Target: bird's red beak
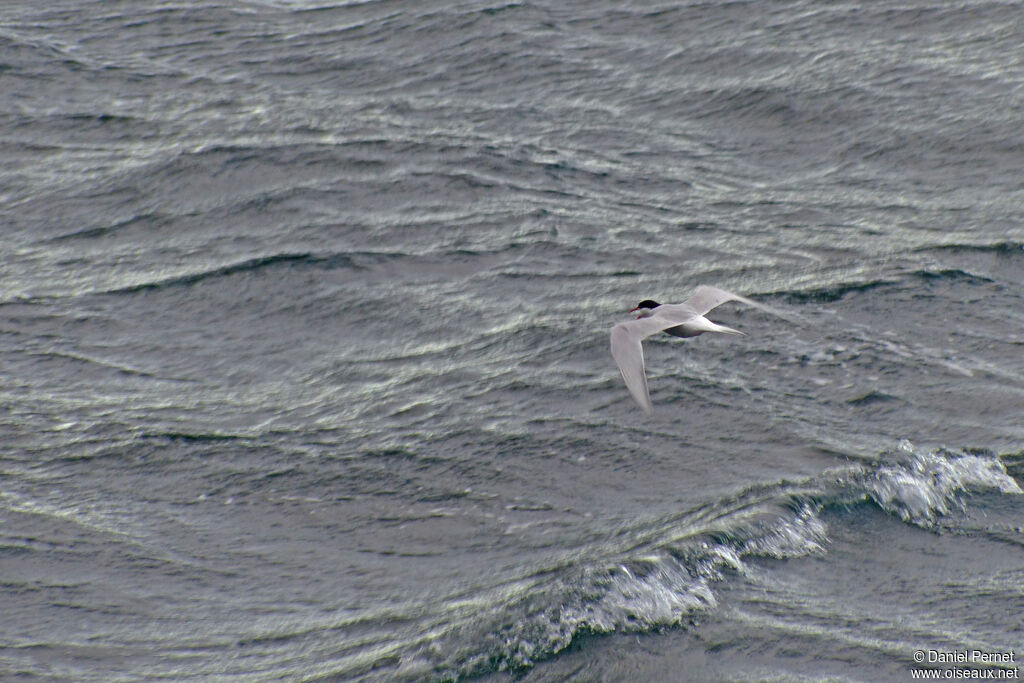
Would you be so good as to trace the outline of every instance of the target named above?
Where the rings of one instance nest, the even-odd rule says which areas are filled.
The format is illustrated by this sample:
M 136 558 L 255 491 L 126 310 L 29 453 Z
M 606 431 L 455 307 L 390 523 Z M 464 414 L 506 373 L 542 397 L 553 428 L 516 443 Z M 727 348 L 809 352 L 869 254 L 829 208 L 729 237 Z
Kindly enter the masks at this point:
M 630 309 L 629 313 L 635 312 L 635 311 L 639 310 L 639 307 L 635 307 L 632 309 Z

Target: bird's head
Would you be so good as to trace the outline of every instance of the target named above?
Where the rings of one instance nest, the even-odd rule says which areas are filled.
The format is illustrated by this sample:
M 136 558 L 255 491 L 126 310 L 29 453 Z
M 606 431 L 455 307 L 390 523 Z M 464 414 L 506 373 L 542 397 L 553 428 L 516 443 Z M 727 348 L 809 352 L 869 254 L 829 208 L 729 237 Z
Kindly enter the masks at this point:
M 649 299 L 641 302 L 634 308 L 629 311 L 630 313 L 634 312 L 638 312 L 638 317 L 640 318 L 647 317 L 653 314 L 655 308 L 661 305 L 657 302 Z

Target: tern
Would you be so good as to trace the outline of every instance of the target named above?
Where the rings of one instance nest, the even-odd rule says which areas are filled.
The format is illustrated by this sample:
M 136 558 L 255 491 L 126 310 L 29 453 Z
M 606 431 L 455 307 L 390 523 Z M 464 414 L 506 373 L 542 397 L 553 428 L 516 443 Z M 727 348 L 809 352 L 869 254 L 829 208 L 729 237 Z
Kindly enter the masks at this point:
M 645 412 L 651 413 L 653 409 L 648 390 L 642 346 L 642 340 L 660 332 L 683 338 L 694 337 L 707 332 L 743 335 L 740 331 L 716 323 L 704 317 L 711 310 L 727 302 L 734 301 L 744 303 L 783 317 L 780 313 L 740 295 L 710 286 L 700 285 L 688 300 L 677 304 L 661 304 L 649 299 L 640 302 L 630 313 L 639 312 L 638 318 L 617 324 L 611 330 L 611 352 L 616 362 L 630 394 Z

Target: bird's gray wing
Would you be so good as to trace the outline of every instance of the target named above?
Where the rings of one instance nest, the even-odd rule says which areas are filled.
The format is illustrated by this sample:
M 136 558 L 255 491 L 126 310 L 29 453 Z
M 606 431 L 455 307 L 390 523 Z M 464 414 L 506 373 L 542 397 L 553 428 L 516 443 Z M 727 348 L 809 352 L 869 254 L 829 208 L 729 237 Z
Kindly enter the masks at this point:
M 680 316 L 684 315 L 686 310 L 691 310 L 700 315 L 704 315 L 718 306 L 731 301 L 739 302 L 759 309 L 790 322 L 800 324 L 800 317 L 788 314 L 766 305 L 754 301 L 741 295 L 711 286 L 699 285 L 691 298 L 680 304 L 668 305 L 668 309 L 680 309 L 675 315 Z M 671 310 L 663 312 L 667 315 L 672 314 Z
M 639 405 L 649 414 L 653 409 L 648 390 L 642 346 L 642 340 L 667 328 L 678 324 L 678 320 L 668 319 L 659 316 L 651 316 L 616 324 L 611 331 L 611 352 L 630 393 Z
M 718 306 L 731 301 L 735 301 L 759 308 L 764 308 L 764 306 L 748 298 L 716 287 L 702 285 L 697 287 L 693 295 L 683 303 L 694 309 L 698 315 L 704 315 Z

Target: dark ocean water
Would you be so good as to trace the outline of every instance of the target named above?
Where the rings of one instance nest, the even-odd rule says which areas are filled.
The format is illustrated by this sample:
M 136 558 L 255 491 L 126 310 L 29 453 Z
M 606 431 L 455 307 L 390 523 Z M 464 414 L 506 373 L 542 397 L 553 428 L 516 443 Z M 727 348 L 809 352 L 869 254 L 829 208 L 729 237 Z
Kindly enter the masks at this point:
M 1024 23 L 1019 2 L 592 2 L 530 3 L 289 0 L 134 3 L 10 0 L 0 11 L 0 680 L 57 681 L 485 680 L 490 681 L 909 681 L 915 650 L 1024 652 Z M 699 283 L 731 288 L 800 319 L 794 325 L 732 303 L 711 316 L 748 336 L 650 339 L 646 351 L 655 414 L 646 417 L 630 399 L 608 351 L 608 329 L 642 298 L 682 301 Z

